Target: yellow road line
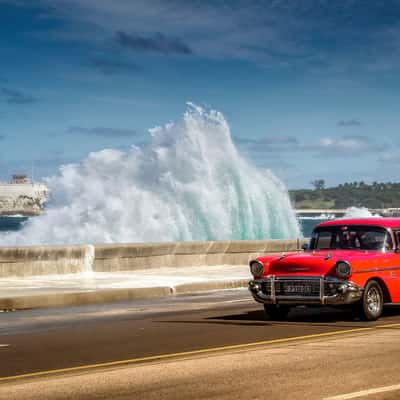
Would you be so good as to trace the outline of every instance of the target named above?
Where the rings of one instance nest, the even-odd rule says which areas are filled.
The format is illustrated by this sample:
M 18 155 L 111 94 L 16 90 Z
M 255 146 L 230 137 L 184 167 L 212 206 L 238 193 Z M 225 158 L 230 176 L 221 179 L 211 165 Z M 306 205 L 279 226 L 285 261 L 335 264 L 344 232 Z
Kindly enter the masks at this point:
M 385 328 L 400 327 L 400 323 L 394 323 L 392 324 L 379 325 L 375 327 L 377 328 Z
M 208 348 L 182 352 L 163 354 L 130 359 L 108 362 L 58 369 L 30 373 L 4 377 L 0 377 L 0 382 L 52 375 L 68 372 L 74 372 L 94 369 L 96 368 L 117 366 L 169 359 L 185 356 L 191 356 L 230 350 L 239 350 L 253 347 L 284 343 L 288 343 L 303 340 L 343 335 L 351 333 L 357 333 L 375 330 L 377 328 L 400 326 L 400 323 L 397 324 L 383 325 L 371 327 L 359 328 L 336 331 L 285 338 L 275 339 L 241 344 Z
M 369 389 L 361 391 L 344 394 L 325 398 L 322 400 L 348 400 L 361 397 L 366 397 L 370 395 L 383 393 L 387 392 L 398 391 L 400 390 L 400 384 L 396 384 L 398 385 L 394 385 L 376 388 Z

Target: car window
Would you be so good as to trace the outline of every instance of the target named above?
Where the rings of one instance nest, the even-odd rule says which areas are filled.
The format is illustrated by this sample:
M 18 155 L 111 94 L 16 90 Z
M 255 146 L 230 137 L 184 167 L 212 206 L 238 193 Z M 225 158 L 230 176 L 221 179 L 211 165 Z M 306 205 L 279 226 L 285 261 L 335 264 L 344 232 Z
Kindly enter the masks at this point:
M 400 248 L 400 231 L 397 231 L 395 232 L 397 244 L 397 248 Z
M 315 247 L 317 249 L 327 249 L 331 248 L 332 234 L 332 232 L 328 231 L 322 231 L 317 235 L 317 239 Z
M 365 250 L 384 251 L 391 250 L 393 246 L 391 235 L 383 228 L 378 227 L 356 226 L 334 226 L 336 227 L 317 228 L 313 233 L 310 247 L 313 249 L 344 249 Z

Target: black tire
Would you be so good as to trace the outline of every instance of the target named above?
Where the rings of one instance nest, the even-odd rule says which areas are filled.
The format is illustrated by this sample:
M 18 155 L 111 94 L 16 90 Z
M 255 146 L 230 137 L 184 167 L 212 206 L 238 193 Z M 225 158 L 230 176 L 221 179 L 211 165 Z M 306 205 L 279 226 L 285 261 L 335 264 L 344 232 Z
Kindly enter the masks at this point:
M 290 310 L 290 307 L 285 305 L 273 304 L 264 304 L 264 307 L 265 313 L 268 319 L 273 320 L 282 320 L 286 319 L 288 314 Z
M 383 292 L 381 287 L 379 283 L 374 280 L 370 280 L 365 287 L 361 301 L 356 307 L 355 312 L 362 320 L 370 321 L 374 321 L 378 319 L 381 315 L 383 310 L 384 300 Z

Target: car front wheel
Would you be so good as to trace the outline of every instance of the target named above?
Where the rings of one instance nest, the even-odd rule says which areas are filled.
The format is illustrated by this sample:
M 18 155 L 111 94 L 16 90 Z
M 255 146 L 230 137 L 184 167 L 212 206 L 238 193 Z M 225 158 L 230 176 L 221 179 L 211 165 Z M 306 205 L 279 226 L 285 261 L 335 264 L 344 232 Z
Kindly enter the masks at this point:
M 361 302 L 358 306 L 359 315 L 362 319 L 370 321 L 374 321 L 378 319 L 382 314 L 384 301 L 382 288 L 378 282 L 374 280 L 372 280 L 367 283 L 364 290 L 363 295 Z

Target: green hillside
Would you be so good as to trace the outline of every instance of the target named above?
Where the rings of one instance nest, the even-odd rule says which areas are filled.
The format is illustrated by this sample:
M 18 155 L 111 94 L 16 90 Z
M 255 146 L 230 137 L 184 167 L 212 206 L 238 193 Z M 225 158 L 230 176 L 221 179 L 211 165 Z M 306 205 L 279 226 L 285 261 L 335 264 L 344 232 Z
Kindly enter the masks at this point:
M 351 206 L 373 208 L 400 208 L 400 183 L 381 183 L 375 182 L 371 184 L 366 184 L 363 182 L 355 182 L 342 184 L 336 187 L 326 188 L 323 180 L 313 181 L 314 189 L 307 189 L 293 190 L 289 191 L 292 203 L 296 209 L 339 209 L 346 208 Z

